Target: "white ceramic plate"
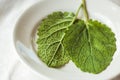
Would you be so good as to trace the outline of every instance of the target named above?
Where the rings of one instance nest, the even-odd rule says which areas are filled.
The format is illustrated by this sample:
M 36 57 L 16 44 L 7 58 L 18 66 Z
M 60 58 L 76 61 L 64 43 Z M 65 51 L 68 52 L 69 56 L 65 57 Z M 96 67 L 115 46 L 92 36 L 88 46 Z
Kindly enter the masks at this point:
M 91 18 L 100 20 L 101 21 L 105 23 L 112 28 L 112 29 L 116 36 L 117 40 L 117 50 L 109 67 L 101 73 L 96 75 L 94 74 L 87 73 L 83 72 L 79 69 L 71 62 L 70 62 L 66 65 L 63 67 L 59 69 L 50 68 L 45 65 L 44 63 L 39 60 L 34 51 L 32 45 L 32 37 L 34 32 L 37 25 L 40 21 L 42 19 L 46 16 L 54 11 L 70 11 L 75 12 L 79 5 L 81 1 L 82 0 L 44 0 L 34 5 L 24 12 L 24 13 L 21 17 L 16 25 L 14 33 L 14 40 L 15 46 L 17 50 L 18 54 L 21 58 L 23 62 L 32 68 L 38 74 L 43 75 L 43 77 L 49 80 L 108 80 L 114 77 L 120 73 L 120 8 L 112 3 L 106 0 L 87 0 L 87 5 L 89 12 Z

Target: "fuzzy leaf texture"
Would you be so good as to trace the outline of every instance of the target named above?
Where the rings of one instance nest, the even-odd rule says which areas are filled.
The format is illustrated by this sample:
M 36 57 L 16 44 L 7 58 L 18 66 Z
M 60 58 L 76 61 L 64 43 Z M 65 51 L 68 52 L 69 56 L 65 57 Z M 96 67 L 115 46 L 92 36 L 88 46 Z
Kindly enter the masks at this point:
M 68 54 L 64 48 L 62 41 L 64 37 L 66 29 L 66 27 L 67 29 L 69 25 L 73 19 L 74 15 L 73 13 L 63 12 L 65 13 L 61 12 L 53 12 L 53 13 L 49 15 L 41 21 L 41 23 L 38 29 L 38 34 L 37 32 L 38 38 L 37 42 L 38 46 L 38 50 L 37 53 L 41 60 L 45 63 L 50 67 L 60 67 L 66 64 L 66 62 L 67 64 L 69 60 L 69 56 Z
M 70 27 L 68 31 L 67 31 L 63 41 L 65 48 L 68 52 L 69 53 L 72 60 L 76 65 L 79 68 L 83 71 L 86 72 L 88 72 L 96 74 L 102 72 L 104 70 L 105 70 L 112 60 L 113 55 L 116 49 L 116 41 L 114 33 L 112 32 L 110 28 L 103 24 L 97 21 L 90 20 L 89 19 L 87 23 L 81 20 L 79 20 L 79 21 L 71 26 Z

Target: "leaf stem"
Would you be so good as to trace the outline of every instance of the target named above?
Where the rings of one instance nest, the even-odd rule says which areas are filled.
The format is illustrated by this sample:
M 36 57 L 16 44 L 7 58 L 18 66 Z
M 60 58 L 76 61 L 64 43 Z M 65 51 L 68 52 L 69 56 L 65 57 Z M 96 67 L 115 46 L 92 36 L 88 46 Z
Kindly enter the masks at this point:
M 79 4 L 81 5 L 79 6 L 75 15 L 75 16 L 70 24 L 71 26 L 73 24 L 77 17 L 81 8 L 83 7 L 83 4 Z
M 86 5 L 86 0 L 82 0 L 83 8 L 84 13 L 86 22 L 89 20 L 89 17 Z

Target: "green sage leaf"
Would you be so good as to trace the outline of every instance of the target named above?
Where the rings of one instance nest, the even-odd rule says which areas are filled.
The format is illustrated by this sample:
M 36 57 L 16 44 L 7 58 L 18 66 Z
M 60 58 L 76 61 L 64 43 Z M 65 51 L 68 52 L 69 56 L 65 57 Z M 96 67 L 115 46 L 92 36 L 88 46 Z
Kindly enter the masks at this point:
M 49 15 L 41 21 L 41 23 L 38 29 L 38 34 L 37 32 L 38 37 L 37 42 L 38 46 L 38 50 L 37 53 L 41 60 L 45 63 L 50 67 L 59 67 L 65 65 L 67 62 L 68 64 L 69 58 L 69 56 L 67 52 L 64 48 L 62 41 L 64 37 L 66 29 L 67 29 L 73 19 L 74 15 L 73 13 L 63 12 L 65 13 L 61 12 L 55 12 Z
M 110 28 L 103 24 L 97 21 L 90 20 L 89 19 L 87 23 L 81 20 L 80 20 L 74 24 L 71 26 L 70 26 L 69 30 L 67 30 L 66 34 L 63 41 L 63 45 L 64 45 L 66 50 L 67 50 L 69 54 L 72 59 L 72 60 L 76 65 L 79 68 L 83 71 L 86 72 L 94 73 L 96 74 L 102 72 L 104 70 L 105 70 L 112 60 L 113 55 L 116 49 L 116 41 L 114 33 L 112 32 Z

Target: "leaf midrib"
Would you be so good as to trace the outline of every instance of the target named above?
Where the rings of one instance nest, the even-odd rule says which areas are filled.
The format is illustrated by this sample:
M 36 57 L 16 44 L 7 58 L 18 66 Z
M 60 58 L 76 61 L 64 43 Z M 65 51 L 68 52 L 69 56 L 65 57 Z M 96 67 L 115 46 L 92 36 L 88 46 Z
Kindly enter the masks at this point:
M 58 50 L 60 46 L 61 44 L 62 46 L 62 41 L 65 35 L 65 33 L 64 33 L 60 41 L 59 42 L 59 43 L 55 51 L 56 52 L 54 52 L 52 57 L 48 63 L 48 66 L 50 66 Z
M 93 54 L 92 56 L 93 51 L 92 50 L 91 39 L 89 29 L 89 22 L 85 22 L 86 26 L 87 32 L 88 43 L 90 48 L 90 55 L 88 56 L 91 56 L 92 61 L 91 59 L 92 62 L 94 71 L 96 72 L 94 63 L 93 60 L 94 62 L 93 58 Z

